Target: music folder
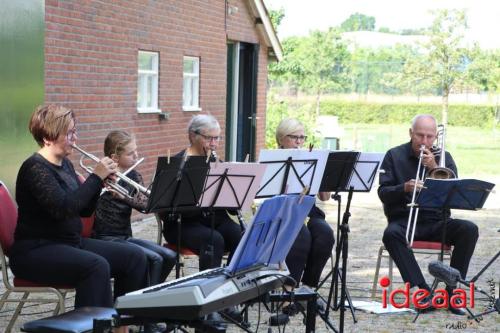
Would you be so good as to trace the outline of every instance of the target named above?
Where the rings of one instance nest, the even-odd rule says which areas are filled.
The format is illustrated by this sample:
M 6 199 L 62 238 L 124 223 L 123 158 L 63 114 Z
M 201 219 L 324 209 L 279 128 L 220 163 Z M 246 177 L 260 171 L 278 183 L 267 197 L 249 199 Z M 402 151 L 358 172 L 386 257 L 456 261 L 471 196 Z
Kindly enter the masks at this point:
M 302 226 L 307 215 L 315 202 L 315 198 L 310 196 L 294 195 L 279 195 L 265 200 L 261 205 L 242 238 L 226 270 L 231 276 L 239 272 L 258 268 L 264 266 L 277 269 L 280 264 L 284 264 L 285 259 Z
M 482 208 L 489 194 L 492 190 L 495 184 L 475 179 L 437 179 L 427 178 L 424 183 L 423 188 L 419 193 L 416 203 L 423 208 L 446 208 L 451 209 L 474 210 Z

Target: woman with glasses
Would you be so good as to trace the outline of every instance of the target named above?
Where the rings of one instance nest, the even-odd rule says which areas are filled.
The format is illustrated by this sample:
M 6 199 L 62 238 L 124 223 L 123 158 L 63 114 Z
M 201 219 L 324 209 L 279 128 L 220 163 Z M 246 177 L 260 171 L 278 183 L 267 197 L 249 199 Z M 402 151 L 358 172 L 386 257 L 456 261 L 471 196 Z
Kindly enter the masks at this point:
M 189 248 L 199 254 L 199 271 L 207 269 L 221 266 L 222 259 L 224 252 L 229 252 L 229 260 L 230 260 L 241 238 L 241 227 L 229 217 L 226 210 L 215 210 L 215 220 L 214 231 L 211 227 L 212 221 L 212 216 L 207 212 L 198 208 L 188 212 L 182 212 L 181 246 Z M 190 156 L 200 156 L 209 157 L 211 161 L 215 161 L 216 157 L 215 153 L 221 138 L 221 129 L 217 120 L 212 115 L 195 115 L 188 124 L 188 137 L 190 144 L 187 148 L 176 155 L 177 157 Z M 171 220 L 165 215 L 162 219 L 166 222 L 163 231 L 165 239 L 170 243 L 177 244 L 177 223 Z
M 294 279 L 295 286 L 291 283 L 285 284 L 285 288 L 290 291 L 301 283 L 314 289 L 318 286 L 321 275 L 323 269 L 331 255 L 333 247 L 335 241 L 332 229 L 325 220 L 325 213 L 315 205 L 311 209 L 308 215 L 309 219 L 302 227 L 286 259 L 286 263 L 290 272 L 290 276 Z M 288 118 L 281 121 L 276 130 L 276 138 L 279 149 L 294 149 L 301 148 L 307 138 L 304 127 L 297 119 Z M 283 313 L 291 315 L 296 313 L 298 308 L 293 304 L 283 307 Z M 322 201 L 327 201 L 330 197 L 330 192 L 318 192 L 318 198 Z
M 81 237 L 82 225 L 80 216 L 89 216 L 93 213 L 105 179 L 112 177 L 117 170 L 117 165 L 112 159 L 105 157 L 97 164 L 85 182 L 81 184 L 68 157 L 72 152 L 77 138 L 73 111 L 62 106 L 50 105 L 38 107 L 34 112 L 29 123 L 29 129 L 40 149 L 24 162 L 19 171 L 16 184 L 16 200 L 18 204 L 18 220 L 15 232 L 15 241 L 9 253 L 11 269 L 16 277 L 30 280 L 42 284 L 74 286 L 76 290 L 75 301 L 75 308 L 87 306 L 113 307 L 113 300 L 110 279 L 114 277 L 114 297 L 145 287 L 147 282 L 147 260 L 141 250 L 133 246 Z

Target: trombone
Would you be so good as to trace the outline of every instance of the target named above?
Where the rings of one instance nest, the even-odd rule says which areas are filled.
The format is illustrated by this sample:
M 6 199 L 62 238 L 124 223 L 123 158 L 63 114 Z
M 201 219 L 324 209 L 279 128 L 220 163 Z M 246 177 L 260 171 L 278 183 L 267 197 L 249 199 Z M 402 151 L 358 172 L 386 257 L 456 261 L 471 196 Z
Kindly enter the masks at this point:
M 115 174 L 119 180 L 122 180 L 136 189 L 136 190 L 144 195 L 149 197 L 151 191 L 145 187 L 125 175 L 129 172 L 144 159 L 141 159 L 124 173 L 116 172 Z M 88 166 L 83 163 L 83 158 L 85 157 L 89 158 L 95 162 L 99 164 L 100 159 L 94 155 L 85 151 L 81 148 L 74 144 L 73 143 L 72 147 L 79 151 L 82 155 L 80 159 L 80 166 L 89 174 L 93 172 L 93 168 Z M 110 179 L 105 180 L 106 185 L 125 197 L 132 198 L 128 190 Z
M 421 145 L 415 183 L 413 190 L 411 203 L 407 205 L 411 208 L 410 209 L 406 232 L 406 238 L 408 246 L 411 247 L 413 243 L 417 222 L 419 209 L 416 203 L 416 196 L 418 183 L 425 180 L 425 166 L 423 166 L 422 162 L 425 145 Z M 445 166 L 445 126 L 439 124 L 437 134 L 437 144 L 431 148 L 432 152 L 437 155 L 440 155 L 439 162 L 437 167 L 429 171 L 428 178 L 439 179 L 448 179 L 457 178 L 455 172 Z M 411 238 L 409 234 L 411 228 Z
M 419 210 L 418 204 L 417 206 L 416 202 L 416 197 L 418 185 L 420 181 L 424 181 L 425 175 L 425 167 L 422 162 L 425 148 L 425 145 L 421 145 L 418 164 L 412 196 L 412 200 L 410 204 L 407 204 L 410 208 L 406 231 L 406 238 L 408 246 L 411 247 L 413 243 L 417 222 Z M 411 230 L 411 237 L 410 234 L 410 228 Z

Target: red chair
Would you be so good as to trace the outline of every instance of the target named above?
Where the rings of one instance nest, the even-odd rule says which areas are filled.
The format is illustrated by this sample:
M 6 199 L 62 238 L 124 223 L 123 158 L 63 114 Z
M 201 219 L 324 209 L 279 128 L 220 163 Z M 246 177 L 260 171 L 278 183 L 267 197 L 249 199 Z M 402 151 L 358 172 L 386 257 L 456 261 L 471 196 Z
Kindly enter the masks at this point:
M 389 254 L 383 254 L 387 250 L 383 244 L 379 249 L 377 263 L 371 291 L 371 297 L 375 299 L 377 287 L 381 262 L 382 257 L 386 256 L 389 260 L 389 279 L 393 282 L 393 261 Z M 440 256 L 441 252 L 441 242 L 421 241 L 414 241 L 412 247 L 413 252 L 416 254 L 434 254 Z M 443 253 L 445 257 L 450 258 L 451 257 L 452 247 L 449 245 L 445 245 Z M 389 294 L 392 289 L 392 283 L 388 288 Z
M 1 181 L 0 183 L 0 261 L 2 273 L 2 278 L 5 289 L 4 293 L 0 299 L 0 309 L 1 311 L 6 303 L 18 303 L 18 304 L 6 328 L 6 333 L 10 332 L 22 309 L 25 303 L 53 303 L 57 304 L 53 313 L 55 315 L 65 312 L 65 300 L 66 294 L 70 291 L 74 291 L 74 288 L 70 286 L 60 286 L 39 284 L 31 281 L 14 277 L 12 284 L 9 279 L 7 258 L 9 250 L 13 243 L 14 239 L 14 233 L 17 222 L 17 208 L 6 187 Z M 33 293 L 42 294 L 54 294 L 58 299 L 36 298 L 27 298 Z M 11 297 L 11 293 L 22 293 L 21 298 Z
M 182 276 L 185 276 L 184 267 L 185 263 L 185 259 L 197 257 L 199 255 L 195 251 L 190 249 L 186 247 L 180 247 L 179 257 L 179 261 L 181 269 Z M 162 240 L 162 236 L 163 224 L 159 214 L 154 214 L 157 222 L 157 244 L 161 245 Z M 169 243 L 164 243 L 163 246 L 170 249 L 175 252 L 177 252 L 177 245 Z

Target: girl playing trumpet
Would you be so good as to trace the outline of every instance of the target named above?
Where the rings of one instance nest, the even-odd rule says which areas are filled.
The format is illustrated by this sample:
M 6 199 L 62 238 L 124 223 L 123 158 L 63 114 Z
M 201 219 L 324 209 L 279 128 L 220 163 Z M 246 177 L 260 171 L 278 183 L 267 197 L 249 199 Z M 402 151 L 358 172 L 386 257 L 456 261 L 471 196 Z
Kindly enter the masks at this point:
M 173 251 L 148 240 L 134 238 L 132 234 L 131 221 L 132 208 L 142 212 L 146 209 L 147 197 L 133 188 L 133 186 L 123 181 L 119 181 L 118 185 L 130 192 L 128 197 L 114 191 L 107 191 L 99 198 L 96 209 L 93 236 L 98 239 L 115 242 L 132 244 L 145 253 L 149 263 L 149 279 L 150 285 L 159 284 L 165 280 L 175 264 L 175 255 Z M 105 140 L 104 147 L 104 154 L 116 163 L 120 172 L 124 172 L 134 165 L 138 158 L 136 141 L 134 136 L 123 130 L 109 132 Z M 137 170 L 131 170 L 126 176 L 139 184 L 143 185 L 142 175 Z

